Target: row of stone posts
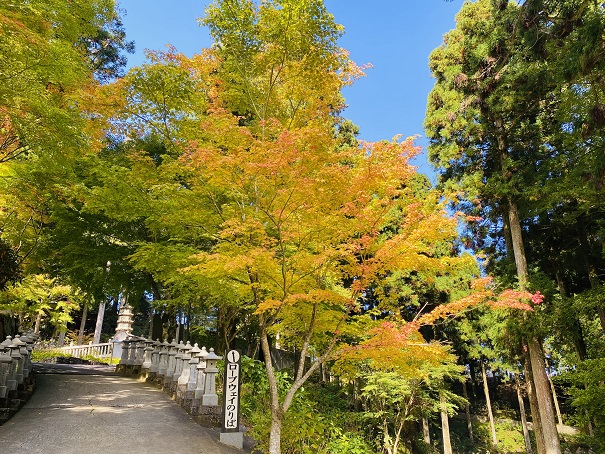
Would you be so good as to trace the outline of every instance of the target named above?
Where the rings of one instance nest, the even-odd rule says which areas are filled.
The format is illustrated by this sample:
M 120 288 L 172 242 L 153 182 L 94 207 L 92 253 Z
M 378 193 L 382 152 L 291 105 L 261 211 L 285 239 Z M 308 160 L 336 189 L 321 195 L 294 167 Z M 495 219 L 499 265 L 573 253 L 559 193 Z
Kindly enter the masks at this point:
M 120 361 L 116 369 L 119 373 L 137 377 L 142 380 L 152 383 L 166 392 L 189 413 L 194 416 L 199 416 L 211 423 L 219 422 L 220 414 L 219 400 L 216 392 L 216 376 L 218 372 L 217 363 L 222 357 L 215 354 L 213 347 L 207 351 L 205 347 L 199 348 L 197 343 L 191 346 L 189 341 L 185 343 L 181 342 L 177 344 L 174 340 L 170 343 L 141 338 L 130 338 L 122 342 L 122 347 Z
M 29 333 L 22 336 L 17 335 L 13 338 L 9 335 L 0 345 L 0 425 L 10 418 L 29 398 L 33 392 L 35 382 L 33 377 L 31 355 L 35 343 L 39 334 Z

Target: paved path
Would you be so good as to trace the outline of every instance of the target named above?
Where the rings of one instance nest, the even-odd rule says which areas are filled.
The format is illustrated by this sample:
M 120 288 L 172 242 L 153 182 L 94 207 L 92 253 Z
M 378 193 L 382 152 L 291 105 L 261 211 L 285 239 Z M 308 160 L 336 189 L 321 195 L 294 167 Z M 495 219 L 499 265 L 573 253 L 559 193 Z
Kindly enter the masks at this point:
M 117 453 L 140 454 L 234 454 L 243 452 L 218 443 L 219 432 L 199 425 L 180 407 L 163 392 L 146 384 L 114 374 L 109 366 L 57 365 L 37 364 L 36 389 L 29 401 L 17 414 L 0 427 L 0 454 L 110 454 Z

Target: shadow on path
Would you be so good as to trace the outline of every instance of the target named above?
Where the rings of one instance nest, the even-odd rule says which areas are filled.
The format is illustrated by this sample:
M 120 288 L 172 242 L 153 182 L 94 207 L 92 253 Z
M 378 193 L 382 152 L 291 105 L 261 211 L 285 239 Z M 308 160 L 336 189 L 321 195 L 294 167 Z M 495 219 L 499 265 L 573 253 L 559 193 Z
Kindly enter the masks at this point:
M 113 367 L 105 366 L 49 364 L 35 364 L 36 378 L 36 390 L 27 404 L 14 416 L 0 427 L 0 453 L 53 454 L 98 454 L 117 453 L 140 454 L 234 454 L 243 452 L 218 443 L 219 432 L 199 425 L 163 392 L 151 386 L 114 374 Z

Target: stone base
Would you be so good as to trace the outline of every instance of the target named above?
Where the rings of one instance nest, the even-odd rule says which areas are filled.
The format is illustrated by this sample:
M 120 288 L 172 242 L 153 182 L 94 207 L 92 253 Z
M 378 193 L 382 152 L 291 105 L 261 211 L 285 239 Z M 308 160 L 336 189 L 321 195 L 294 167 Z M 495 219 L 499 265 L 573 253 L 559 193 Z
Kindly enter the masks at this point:
M 153 371 L 154 372 L 150 371 L 147 375 L 146 378 L 146 382 L 151 383 L 155 383 L 156 381 L 157 376 L 157 372 Z
M 183 400 L 182 404 L 181 404 L 187 413 L 191 413 L 191 409 L 193 405 L 194 401 L 194 390 L 188 390 L 184 392 Z
M 178 384 L 176 390 L 176 401 L 180 406 L 184 406 L 185 396 L 185 394 L 187 390 L 187 384 Z
M 178 382 L 176 381 L 172 381 L 170 384 L 168 389 L 167 390 L 168 394 L 170 395 L 172 399 L 176 399 L 176 395 L 178 384 Z
M 157 375 L 154 380 L 153 382 L 158 389 L 163 389 L 163 387 L 165 379 L 165 375 Z
M 219 441 L 224 444 L 230 446 L 234 447 L 241 450 L 243 449 L 243 432 L 232 432 L 228 433 L 220 433 L 220 437 Z
M 218 395 L 214 394 L 204 394 L 201 399 L 202 405 L 205 406 L 218 406 Z
M 149 369 L 143 368 L 141 368 L 140 371 L 138 378 L 139 380 L 144 382 L 148 381 L 149 373 Z
M 222 423 L 221 418 L 221 408 L 218 406 L 205 406 L 199 405 L 199 401 L 194 400 L 191 409 L 191 414 L 197 422 L 203 425 L 211 427 L 220 427 Z
M 35 388 L 35 382 L 33 374 L 28 377 L 28 384 L 19 385 L 19 389 L 10 391 L 7 397 L 0 399 L 0 425 L 1 425 L 13 416 L 30 398 Z

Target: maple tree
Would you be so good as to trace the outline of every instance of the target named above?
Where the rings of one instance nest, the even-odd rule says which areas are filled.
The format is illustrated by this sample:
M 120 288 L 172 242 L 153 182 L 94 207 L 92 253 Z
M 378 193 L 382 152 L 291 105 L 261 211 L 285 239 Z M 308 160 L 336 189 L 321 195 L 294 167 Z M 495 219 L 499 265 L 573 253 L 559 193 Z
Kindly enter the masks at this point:
M 455 255 L 449 245 L 457 236 L 457 219 L 448 215 L 438 193 L 427 189 L 408 161 L 419 151 L 410 139 L 358 144 L 347 135 L 354 130 L 337 116 L 343 104 L 340 89 L 362 73 L 334 43 L 341 30 L 320 2 L 238 2 L 217 2 L 209 8 L 205 21 L 219 45 L 189 59 L 173 50 L 149 54 L 150 62 L 104 88 L 90 108 L 97 118 L 104 116 L 113 135 L 129 138 L 116 155 L 94 167 L 94 178 L 74 192 L 86 213 L 99 213 L 117 221 L 138 224 L 142 237 L 131 244 L 130 263 L 162 286 L 167 305 L 197 298 L 204 307 L 214 306 L 241 316 L 247 323 L 255 318 L 268 379 L 271 405 L 270 452 L 280 452 L 281 426 L 297 392 L 319 367 L 336 356 L 359 320 L 363 302 L 371 295 L 379 310 L 399 312 L 403 300 L 418 307 L 414 286 L 425 286 L 427 295 L 459 290 L 461 298 L 446 308 L 430 301 L 438 309 L 426 313 L 405 328 L 415 333 L 418 327 L 495 297 L 488 289 L 469 289 L 466 276 L 479 274 L 474 259 L 467 254 Z M 299 352 L 292 385 L 280 396 L 272 352 L 279 345 Z M 307 368 L 305 358 L 315 358 Z

